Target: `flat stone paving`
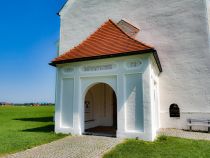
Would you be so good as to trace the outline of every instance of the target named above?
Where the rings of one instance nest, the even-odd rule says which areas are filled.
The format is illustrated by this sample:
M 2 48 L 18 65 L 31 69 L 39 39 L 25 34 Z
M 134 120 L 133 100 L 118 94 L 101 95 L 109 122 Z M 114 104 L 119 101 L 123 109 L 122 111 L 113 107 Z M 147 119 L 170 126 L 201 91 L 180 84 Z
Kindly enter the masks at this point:
M 185 138 L 189 139 L 202 140 L 210 140 L 210 133 L 197 132 L 193 131 L 188 131 L 176 129 L 160 129 L 158 133 L 159 135 L 163 135 L 177 137 Z
M 98 136 L 68 136 L 68 137 L 58 140 L 48 144 L 43 145 L 21 152 L 6 156 L 5 158 L 98 158 L 102 157 L 103 154 L 112 148 L 119 143 L 120 143 L 124 140 L 117 138 L 106 137 Z
M 102 157 L 104 153 L 108 151 L 115 146 L 120 143 L 123 142 L 123 139 L 107 137 L 97 136 L 68 136 L 68 137 L 58 140 L 48 144 L 43 145 L 21 152 L 6 156 L 6 157 L 3 158 L 98 158 Z M 177 129 L 160 129 L 158 133 L 158 135 L 162 135 L 178 137 L 190 139 L 201 140 L 210 140 L 210 133 L 205 133 L 181 130 Z

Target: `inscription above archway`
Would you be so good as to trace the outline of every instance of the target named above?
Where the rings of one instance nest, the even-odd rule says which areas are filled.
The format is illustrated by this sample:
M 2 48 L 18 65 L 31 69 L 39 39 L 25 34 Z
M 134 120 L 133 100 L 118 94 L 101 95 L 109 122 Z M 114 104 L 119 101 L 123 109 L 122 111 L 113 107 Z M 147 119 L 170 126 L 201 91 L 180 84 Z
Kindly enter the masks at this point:
M 116 65 L 114 64 L 104 64 L 102 65 L 90 65 L 82 67 L 82 71 L 87 72 L 93 72 L 102 71 L 106 71 L 115 69 Z

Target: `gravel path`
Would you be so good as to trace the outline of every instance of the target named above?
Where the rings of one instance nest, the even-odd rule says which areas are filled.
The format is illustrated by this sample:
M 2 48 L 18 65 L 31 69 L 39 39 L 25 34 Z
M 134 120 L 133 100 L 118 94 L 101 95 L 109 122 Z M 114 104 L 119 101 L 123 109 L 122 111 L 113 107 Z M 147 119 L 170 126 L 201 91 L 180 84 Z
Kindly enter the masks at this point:
M 51 143 L 39 146 L 25 151 L 10 155 L 9 155 L 4 158 L 100 158 L 104 153 L 112 148 L 119 143 L 122 142 L 122 139 L 112 138 L 108 137 L 88 136 L 68 136 L 68 137 L 55 141 Z
M 58 140 L 48 144 L 43 145 L 21 152 L 6 156 L 6 157 L 3 158 L 98 158 L 102 157 L 103 154 L 115 146 L 123 141 L 123 139 L 107 137 L 97 136 L 68 136 L 68 137 Z M 191 139 L 202 140 L 210 140 L 210 133 L 193 132 L 175 129 L 160 129 L 158 135 L 162 135 L 178 137 Z
M 176 129 L 160 129 L 159 131 L 159 135 L 162 135 L 171 136 L 185 138 L 189 139 L 202 140 L 210 140 L 210 133 L 194 132 Z

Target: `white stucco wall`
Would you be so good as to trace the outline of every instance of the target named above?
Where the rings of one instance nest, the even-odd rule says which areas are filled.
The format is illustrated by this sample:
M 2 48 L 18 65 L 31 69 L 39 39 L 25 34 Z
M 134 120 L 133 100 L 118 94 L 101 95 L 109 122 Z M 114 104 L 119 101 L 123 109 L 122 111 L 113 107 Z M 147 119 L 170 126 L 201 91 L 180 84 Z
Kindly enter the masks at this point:
M 57 67 L 57 71 L 58 75 L 57 82 L 55 126 L 55 131 L 58 133 L 82 134 L 85 130 L 85 120 L 84 101 L 87 93 L 90 88 L 98 83 L 106 83 L 115 91 L 117 98 L 117 137 L 135 138 L 137 137 L 146 140 L 154 140 L 156 135 L 156 121 L 153 117 L 153 113 L 155 113 L 155 108 L 153 108 L 151 97 L 151 84 L 152 68 L 150 59 L 153 54 L 147 54 L 143 55 L 134 55 L 130 56 L 113 58 L 79 62 L 64 64 Z M 99 87 L 97 87 L 95 95 L 96 103 L 100 103 L 100 95 L 103 95 Z M 109 125 L 109 121 L 106 117 L 105 121 L 100 118 L 101 114 L 99 111 L 97 118 L 100 117 L 99 126 L 101 122 L 104 125 Z M 107 109 L 108 115 L 107 113 L 108 118 L 112 115 L 112 111 Z M 108 65 L 109 70 L 100 70 Z
M 208 19 L 209 31 L 210 29 L 210 0 L 206 0 L 207 10 L 207 15 Z
M 127 19 L 139 27 L 141 31 L 137 34 L 136 38 L 154 46 L 156 49 L 160 58 L 163 69 L 163 73 L 159 76 L 160 116 L 160 127 L 186 128 L 186 118 L 205 118 L 210 118 L 210 59 L 207 16 L 206 0 L 152 0 L 110 0 L 106 1 L 102 0 L 71 0 L 61 12 L 61 26 L 60 49 L 60 54 L 61 54 L 78 44 L 85 39 L 109 18 L 117 22 L 122 19 Z M 169 105 L 176 102 L 179 106 L 181 111 L 181 119 L 173 119 L 169 118 Z

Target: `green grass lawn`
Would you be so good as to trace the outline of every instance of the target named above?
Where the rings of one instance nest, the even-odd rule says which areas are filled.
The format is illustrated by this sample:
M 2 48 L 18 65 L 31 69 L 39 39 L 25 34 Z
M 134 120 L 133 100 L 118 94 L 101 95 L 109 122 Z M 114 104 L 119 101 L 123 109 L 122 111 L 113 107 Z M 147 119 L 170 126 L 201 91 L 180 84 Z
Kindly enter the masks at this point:
M 169 137 L 161 136 L 157 141 L 153 142 L 148 142 L 137 140 L 128 140 L 125 142 L 119 145 L 111 151 L 109 153 L 105 154 L 104 158 L 210 158 L 210 141 L 201 141 L 186 139 L 177 138 L 173 137 Z
M 64 137 L 64 135 L 58 134 L 59 135 L 54 134 L 54 125 L 53 120 L 54 106 L 48 106 L 44 107 L 0 107 L 0 156 L 4 155 L 5 154 L 12 153 L 23 150 L 42 144 L 47 143 L 60 138 Z

